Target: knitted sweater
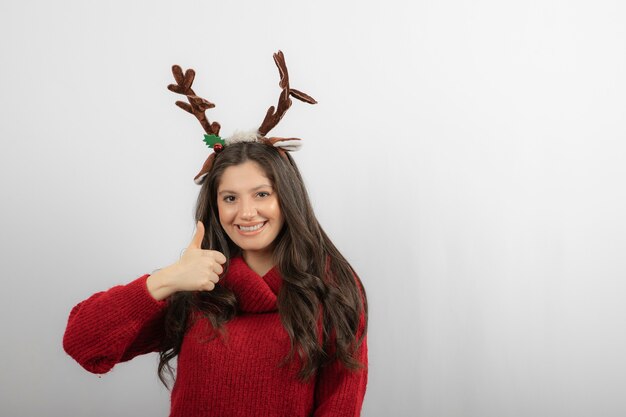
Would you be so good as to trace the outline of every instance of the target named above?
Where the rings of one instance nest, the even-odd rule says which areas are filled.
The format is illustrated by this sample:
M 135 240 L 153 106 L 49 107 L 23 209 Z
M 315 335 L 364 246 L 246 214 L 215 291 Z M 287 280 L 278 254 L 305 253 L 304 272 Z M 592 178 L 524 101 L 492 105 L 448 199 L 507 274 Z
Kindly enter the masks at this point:
M 282 367 L 277 366 L 290 349 L 289 337 L 281 323 L 277 308 L 277 295 L 283 281 L 276 266 L 262 277 L 249 268 L 241 257 L 232 258 L 227 273 L 218 283 L 233 290 L 238 300 L 239 314 L 226 324 L 227 336 L 209 339 L 210 322 L 198 319 L 186 332 L 178 358 L 176 381 L 171 393 L 171 416 L 262 417 L 348 417 L 359 416 L 367 383 L 367 340 L 364 341 L 357 353 L 358 360 L 366 365 L 362 370 L 352 372 L 336 361 L 321 369 L 307 384 L 296 379 L 302 362 L 295 360 Z M 88 371 L 99 374 L 108 372 L 117 363 L 127 361 L 138 355 L 158 351 L 163 334 L 163 320 L 167 302 L 153 299 L 146 287 L 147 273 L 129 284 L 114 287 L 107 291 L 97 293 L 74 307 L 71 311 L 63 342 L 65 351 Z

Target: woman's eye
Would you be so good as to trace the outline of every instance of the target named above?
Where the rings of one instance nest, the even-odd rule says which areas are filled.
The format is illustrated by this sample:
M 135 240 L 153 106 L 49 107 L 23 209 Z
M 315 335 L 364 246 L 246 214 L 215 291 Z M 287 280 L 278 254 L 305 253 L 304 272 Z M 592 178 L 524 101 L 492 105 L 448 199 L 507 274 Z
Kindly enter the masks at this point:
M 233 202 L 234 200 L 234 196 L 227 196 L 222 199 L 226 202 Z
M 269 193 L 267 192 L 260 192 L 257 194 L 261 197 L 265 197 L 269 196 Z

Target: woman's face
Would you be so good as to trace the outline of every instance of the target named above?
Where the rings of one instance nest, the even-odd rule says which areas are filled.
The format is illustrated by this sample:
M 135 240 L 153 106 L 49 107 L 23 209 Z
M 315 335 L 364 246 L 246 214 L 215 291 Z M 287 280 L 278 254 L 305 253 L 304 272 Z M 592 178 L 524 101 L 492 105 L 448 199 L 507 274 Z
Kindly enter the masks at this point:
M 273 242 L 283 226 L 284 221 L 277 196 L 271 182 L 257 163 L 252 161 L 246 161 L 244 163 L 226 168 L 222 175 L 217 191 L 217 203 L 220 222 L 223 228 L 232 241 L 243 251 L 255 251 L 260 254 L 271 254 L 273 250 Z

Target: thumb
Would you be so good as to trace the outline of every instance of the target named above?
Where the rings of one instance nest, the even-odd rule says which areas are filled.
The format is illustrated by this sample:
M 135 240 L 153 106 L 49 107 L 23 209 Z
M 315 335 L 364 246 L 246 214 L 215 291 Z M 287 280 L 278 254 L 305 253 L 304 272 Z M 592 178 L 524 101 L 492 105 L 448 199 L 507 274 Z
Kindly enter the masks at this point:
M 189 245 L 188 248 L 192 248 L 201 249 L 202 241 L 204 237 L 205 231 L 204 225 L 203 225 L 202 221 L 198 221 L 196 227 L 196 231 L 194 235 L 192 240 Z

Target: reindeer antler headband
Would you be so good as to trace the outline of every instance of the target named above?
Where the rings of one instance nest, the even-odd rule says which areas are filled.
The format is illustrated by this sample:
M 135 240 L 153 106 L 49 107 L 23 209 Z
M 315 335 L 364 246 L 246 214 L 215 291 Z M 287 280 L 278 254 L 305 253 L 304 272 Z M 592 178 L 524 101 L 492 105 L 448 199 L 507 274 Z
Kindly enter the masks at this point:
M 286 158 L 286 151 L 296 151 L 301 147 L 300 138 L 292 138 L 266 137 L 267 133 L 278 124 L 292 103 L 290 96 L 310 104 L 317 104 L 316 100 L 308 95 L 289 86 L 289 78 L 284 56 L 281 50 L 272 55 L 280 73 L 280 80 L 279 85 L 282 90 L 276 107 L 270 106 L 261 125 L 256 131 L 235 133 L 231 137 L 223 139 L 219 136 L 220 126 L 218 122 L 209 122 L 205 115 L 205 111 L 216 106 L 202 97 L 197 96 L 191 87 L 195 77 L 195 72 L 192 68 L 183 72 L 180 66 L 174 65 L 172 70 L 176 83 L 168 86 L 169 90 L 187 97 L 188 103 L 177 100 L 176 105 L 196 117 L 206 132 L 204 140 L 207 145 L 214 150 L 205 161 L 202 168 L 193 180 L 200 185 L 211 168 L 216 155 L 226 146 L 239 142 L 260 142 L 278 148 L 281 155 Z

